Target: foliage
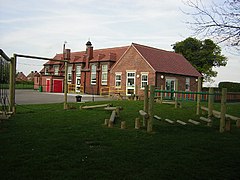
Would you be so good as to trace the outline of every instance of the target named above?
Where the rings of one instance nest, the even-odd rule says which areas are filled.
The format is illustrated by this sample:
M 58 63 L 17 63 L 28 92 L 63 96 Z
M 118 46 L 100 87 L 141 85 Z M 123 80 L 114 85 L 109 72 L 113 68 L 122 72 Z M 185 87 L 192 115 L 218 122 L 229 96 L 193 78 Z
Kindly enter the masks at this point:
M 209 179 L 209 177 L 214 177 L 214 179 L 237 179 L 240 175 L 239 168 L 240 158 L 240 147 L 239 142 L 240 130 L 233 125 L 231 133 L 219 134 L 219 120 L 214 119 L 213 127 L 210 128 L 203 124 L 198 126 L 190 125 L 185 126 L 168 124 L 162 121 L 154 120 L 153 125 L 154 133 L 148 134 L 144 129 L 134 130 L 134 121 L 136 117 L 140 117 L 138 112 L 143 106 L 143 101 L 114 101 L 101 103 L 111 103 L 115 106 L 122 106 L 123 108 L 117 121 L 113 128 L 108 128 L 103 125 L 105 118 L 109 118 L 111 113 L 102 109 L 80 110 L 78 103 L 70 105 L 78 109 L 62 110 L 64 104 L 31 105 L 17 106 L 17 114 L 8 121 L 0 122 L 0 140 L 1 144 L 0 153 L 0 167 L 1 179 L 120 179 Z M 161 117 L 175 120 L 179 119 L 185 121 L 189 118 L 196 119 L 200 119 L 195 114 L 195 103 L 184 103 L 182 109 L 175 109 L 173 105 L 159 104 L 154 104 L 154 113 Z M 227 112 L 236 116 L 240 116 L 239 111 L 239 104 L 232 104 L 228 106 Z M 123 130 L 120 129 L 120 121 L 126 121 L 127 129 Z M 88 105 L 100 104 L 99 102 L 83 104 Z M 216 104 L 216 109 L 220 108 L 220 104 Z
M 211 68 L 216 67 L 225 66 L 227 63 L 227 58 L 223 55 L 221 53 L 221 48 L 217 45 L 211 40 L 210 39 L 206 39 L 202 41 L 198 40 L 198 39 L 190 37 L 182 41 L 175 44 L 174 44 L 173 48 L 176 53 L 181 53 L 198 71 L 203 74 L 205 80 L 209 82 L 212 77 L 216 77 L 217 74 L 218 73 Z
M 219 86 L 220 89 L 224 88 L 228 88 L 226 89 L 230 92 L 240 92 L 240 83 L 228 82 L 220 82 L 218 86 Z
M 224 0 L 222 4 L 215 2 L 211 3 L 207 2 L 203 3 L 202 0 L 186 0 L 185 3 L 193 12 L 190 11 L 185 13 L 193 18 L 193 21 L 189 21 L 186 23 L 190 25 L 190 29 L 194 30 L 196 35 L 203 35 L 203 37 L 212 37 L 218 41 L 218 43 L 225 42 L 228 46 L 237 48 L 235 49 L 240 51 L 240 0 Z

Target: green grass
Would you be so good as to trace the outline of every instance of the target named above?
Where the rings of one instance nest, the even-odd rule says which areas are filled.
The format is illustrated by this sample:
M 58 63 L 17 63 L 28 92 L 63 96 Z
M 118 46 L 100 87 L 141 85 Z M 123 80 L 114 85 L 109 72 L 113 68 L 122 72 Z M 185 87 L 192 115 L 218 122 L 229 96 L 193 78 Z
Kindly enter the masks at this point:
M 123 108 L 117 121 L 114 128 L 108 128 L 103 125 L 105 118 L 109 118 L 111 113 L 103 110 L 102 108 L 89 110 L 79 110 L 80 104 L 70 104 L 78 109 L 63 110 L 63 104 L 31 105 L 17 106 L 17 114 L 9 120 L 0 123 L 0 169 L 1 179 L 239 179 L 240 175 L 239 167 L 240 161 L 240 130 L 233 125 L 231 132 L 219 134 L 219 120 L 215 119 L 212 127 L 208 127 L 203 124 L 199 126 L 189 125 L 185 126 L 177 125 L 171 125 L 161 121 L 154 120 L 153 128 L 154 132 L 149 134 L 144 129 L 134 130 L 134 119 L 139 116 L 138 112 L 143 106 L 143 101 L 114 101 L 110 102 L 115 106 L 122 106 Z M 166 105 L 154 104 L 154 112 L 161 117 L 176 120 L 200 119 L 195 114 L 195 105 L 191 103 L 184 103 L 182 109 L 174 109 L 174 105 Z M 232 115 L 239 116 L 240 104 L 229 104 L 227 112 Z M 120 129 L 120 121 L 126 121 L 127 129 L 123 130 Z M 85 105 L 100 104 L 107 102 L 95 102 L 93 103 L 85 103 Z M 216 108 L 220 107 L 217 103 Z

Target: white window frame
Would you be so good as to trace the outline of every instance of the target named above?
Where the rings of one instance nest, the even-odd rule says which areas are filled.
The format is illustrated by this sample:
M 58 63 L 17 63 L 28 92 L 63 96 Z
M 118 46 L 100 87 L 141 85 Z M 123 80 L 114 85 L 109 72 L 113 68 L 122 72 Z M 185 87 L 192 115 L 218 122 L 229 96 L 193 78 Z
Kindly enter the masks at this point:
M 106 64 L 104 64 L 101 66 L 102 70 L 101 84 L 103 85 L 107 85 L 108 81 L 108 65 Z
M 121 88 L 121 87 L 122 73 L 115 73 L 115 87 L 117 88 Z M 120 79 L 117 79 L 117 76 L 120 76 Z M 119 85 L 116 84 L 119 83 Z
M 81 65 L 76 65 L 76 77 L 81 77 Z
M 59 65 L 53 65 L 54 73 L 54 75 L 59 75 Z
M 97 71 L 97 67 L 96 64 L 92 64 L 91 67 L 91 85 L 96 85 L 96 79 L 97 77 L 96 78 L 97 73 L 96 69 Z M 95 69 L 92 68 L 95 67 Z M 94 77 L 95 77 L 95 78 L 94 79 Z
M 68 65 L 67 76 L 68 84 L 71 84 L 72 82 L 72 65 Z
M 132 70 L 131 72 L 131 70 L 127 70 L 126 73 L 126 95 L 132 95 L 128 93 L 129 90 L 133 90 L 133 93 L 131 94 L 133 94 L 137 93 L 135 92 L 136 88 L 136 70 Z M 134 83 L 132 84 L 134 85 L 129 85 L 128 83 L 129 79 L 132 79 Z M 130 77 L 129 74 L 132 74 Z
M 45 75 L 49 75 L 49 71 L 48 73 L 49 69 L 49 66 L 46 66 L 45 69 Z
M 190 77 L 186 77 L 185 90 L 186 91 L 190 91 Z
M 141 75 L 141 89 L 144 89 L 146 87 L 142 85 L 144 84 L 142 83 L 146 83 L 147 86 L 148 84 L 148 74 L 150 74 L 146 72 L 142 72 Z M 147 80 L 143 80 L 143 76 L 147 76 Z

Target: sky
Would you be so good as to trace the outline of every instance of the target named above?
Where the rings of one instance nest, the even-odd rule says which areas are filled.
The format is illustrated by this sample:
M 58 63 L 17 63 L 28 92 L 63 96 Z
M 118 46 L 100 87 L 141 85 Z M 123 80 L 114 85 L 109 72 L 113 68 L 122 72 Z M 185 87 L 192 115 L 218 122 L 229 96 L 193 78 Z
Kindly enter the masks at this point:
M 85 45 L 88 40 L 92 42 L 94 49 L 98 49 L 130 45 L 132 42 L 171 51 L 173 50 L 171 45 L 193 35 L 193 33 L 187 26 L 185 22 L 191 18 L 181 11 L 191 11 L 183 2 L 185 0 L 106 0 L 102 1 L 96 0 L 37 0 L 39 1 L 27 0 L 22 1 L 16 0 L 0 0 L 0 47 L 9 57 L 15 53 L 32 55 L 53 58 L 55 54 L 62 52 L 64 42 L 67 41 L 66 48 L 70 48 L 72 52 L 81 51 L 85 50 Z M 205 86 L 217 86 L 220 81 L 227 81 L 240 82 L 240 58 L 227 50 L 222 45 L 223 53 L 228 59 L 227 66 L 214 69 L 219 73 L 212 83 L 205 83 Z M 20 58 L 18 58 L 17 67 L 17 71 L 23 72 L 27 75 L 32 71 L 37 71 L 41 70 L 45 61 Z M 207 5 L 210 1 L 208 0 L 201 0 Z M 220 2 L 223 0 L 214 0 Z

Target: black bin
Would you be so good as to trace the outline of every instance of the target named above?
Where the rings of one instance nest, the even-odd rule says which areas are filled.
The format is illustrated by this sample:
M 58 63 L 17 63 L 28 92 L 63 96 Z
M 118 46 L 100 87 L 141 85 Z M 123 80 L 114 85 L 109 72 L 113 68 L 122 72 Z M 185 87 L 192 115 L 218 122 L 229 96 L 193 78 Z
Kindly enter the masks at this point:
M 82 96 L 78 95 L 76 97 L 76 102 L 81 102 L 81 100 Z

